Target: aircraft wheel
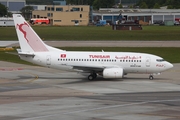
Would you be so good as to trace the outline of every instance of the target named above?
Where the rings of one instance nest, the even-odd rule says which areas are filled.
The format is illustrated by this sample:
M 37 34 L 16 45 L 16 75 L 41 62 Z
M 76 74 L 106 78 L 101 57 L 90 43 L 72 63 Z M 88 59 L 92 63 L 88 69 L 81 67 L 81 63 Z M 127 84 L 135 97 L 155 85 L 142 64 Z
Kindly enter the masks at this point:
M 153 80 L 154 78 L 151 74 L 149 77 L 150 80 Z
M 93 79 L 94 81 L 94 76 L 93 75 L 89 75 L 88 78 L 88 80 L 92 81 Z

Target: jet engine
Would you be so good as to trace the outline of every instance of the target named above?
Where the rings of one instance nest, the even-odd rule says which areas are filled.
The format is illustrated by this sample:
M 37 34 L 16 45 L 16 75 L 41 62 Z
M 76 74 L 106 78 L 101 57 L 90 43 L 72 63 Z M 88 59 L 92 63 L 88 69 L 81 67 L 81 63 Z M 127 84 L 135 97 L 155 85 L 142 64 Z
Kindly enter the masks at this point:
M 121 68 L 105 68 L 103 71 L 103 78 L 122 78 L 124 74 L 123 73 L 123 69 Z

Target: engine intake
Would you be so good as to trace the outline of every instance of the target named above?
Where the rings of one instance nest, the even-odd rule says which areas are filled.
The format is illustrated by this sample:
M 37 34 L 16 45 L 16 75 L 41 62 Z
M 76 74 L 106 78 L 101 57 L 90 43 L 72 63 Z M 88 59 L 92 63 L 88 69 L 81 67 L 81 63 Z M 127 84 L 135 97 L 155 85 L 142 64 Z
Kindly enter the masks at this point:
M 123 73 L 123 69 L 121 68 L 105 68 L 103 71 L 103 78 L 122 78 L 124 74 Z

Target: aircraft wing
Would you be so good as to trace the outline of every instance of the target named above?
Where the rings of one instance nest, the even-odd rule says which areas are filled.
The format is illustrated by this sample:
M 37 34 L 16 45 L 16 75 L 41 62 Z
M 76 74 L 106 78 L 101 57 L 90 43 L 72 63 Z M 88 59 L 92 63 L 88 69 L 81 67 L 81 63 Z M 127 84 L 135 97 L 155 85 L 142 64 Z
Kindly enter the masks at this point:
M 96 66 L 90 65 L 81 65 L 83 66 L 80 65 L 78 66 L 73 66 L 72 65 L 73 69 L 78 70 L 82 70 L 84 72 L 93 72 L 91 71 L 101 72 L 106 68 L 119 68 L 119 66 L 105 65 L 100 65 Z
M 78 70 L 82 70 L 84 72 L 89 72 L 94 71 L 98 72 L 103 71 L 104 67 L 90 66 L 73 66 L 73 69 Z

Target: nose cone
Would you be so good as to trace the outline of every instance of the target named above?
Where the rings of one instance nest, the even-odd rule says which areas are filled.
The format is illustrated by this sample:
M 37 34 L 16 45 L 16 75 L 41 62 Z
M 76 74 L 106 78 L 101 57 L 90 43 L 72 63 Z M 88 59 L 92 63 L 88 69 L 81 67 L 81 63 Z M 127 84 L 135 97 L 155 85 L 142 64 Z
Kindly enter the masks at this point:
M 173 68 L 173 64 L 172 64 L 168 62 L 167 63 L 166 68 L 169 69 Z

